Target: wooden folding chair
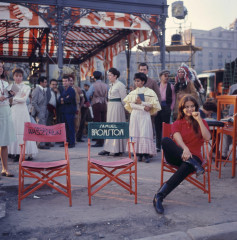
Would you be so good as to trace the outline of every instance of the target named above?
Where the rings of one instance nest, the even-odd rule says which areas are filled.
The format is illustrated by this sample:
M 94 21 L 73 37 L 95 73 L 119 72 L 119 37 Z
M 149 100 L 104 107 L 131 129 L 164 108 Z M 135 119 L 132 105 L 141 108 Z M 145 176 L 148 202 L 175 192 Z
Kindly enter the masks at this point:
M 59 124 L 52 126 L 47 126 L 26 122 L 24 130 L 24 144 L 21 145 L 21 150 L 19 162 L 19 177 L 18 200 L 18 210 L 22 209 L 21 208 L 21 200 L 22 200 L 37 190 L 45 185 L 51 187 L 64 195 L 69 198 L 69 205 L 72 206 L 71 191 L 70 169 L 68 149 L 68 144 L 66 141 L 66 135 L 65 124 Z M 52 142 L 64 142 L 65 150 L 65 159 L 61 160 L 44 162 L 26 161 L 25 158 L 25 149 L 27 141 Z M 34 179 L 34 182 L 28 186 L 24 186 L 24 178 L 30 178 Z M 62 184 L 55 179 L 56 177 L 66 176 L 66 184 Z
M 217 96 L 218 103 L 217 104 L 217 119 L 221 121 L 221 112 L 225 105 L 233 105 L 234 111 L 233 123 L 229 123 L 227 122 L 224 127 L 220 128 L 217 129 L 217 139 L 218 143 L 220 138 L 220 154 L 217 152 L 219 149 L 216 149 L 216 153 L 215 164 L 217 170 L 219 170 L 219 178 L 221 178 L 222 162 L 224 162 L 224 167 L 227 162 L 228 162 L 232 164 L 232 178 L 235 177 L 236 169 L 236 149 L 237 143 L 236 145 L 237 139 L 237 115 L 234 114 L 237 114 L 237 96 L 235 95 L 220 95 L 222 96 Z M 223 135 L 225 134 L 228 135 L 232 137 L 232 148 L 226 159 L 222 159 L 223 136 Z M 229 158 L 232 153 L 232 159 Z
M 128 123 L 94 123 L 90 122 L 88 125 L 88 187 L 89 205 L 91 205 L 91 198 L 94 194 L 113 181 L 125 189 L 131 194 L 135 194 L 135 205 L 137 202 L 137 159 L 134 146 L 134 142 L 128 140 L 128 151 L 129 155 L 128 158 L 125 158 L 118 160 L 113 159 L 113 161 L 104 161 L 96 159 L 91 158 L 90 153 L 91 139 L 129 139 L 129 130 Z M 128 182 L 120 178 L 123 175 L 128 175 Z M 92 175 L 100 176 L 96 180 L 92 182 Z M 130 150 L 132 146 L 133 158 Z
M 211 202 L 211 194 L 210 177 L 211 165 L 209 157 L 208 142 L 209 141 L 205 141 L 202 148 L 202 153 L 205 163 L 203 167 L 205 171 L 203 175 L 203 178 L 199 180 L 196 177 L 196 176 L 195 172 L 190 174 L 189 175 L 185 180 L 186 180 L 195 186 L 203 191 L 203 192 L 208 194 L 208 202 Z M 174 173 L 177 171 L 177 167 L 169 164 L 166 162 L 163 150 L 162 151 L 161 170 L 161 186 L 163 185 L 164 181 L 164 172 L 167 172 Z M 171 124 L 168 124 L 163 122 L 163 137 L 167 137 L 172 138 L 171 131 Z

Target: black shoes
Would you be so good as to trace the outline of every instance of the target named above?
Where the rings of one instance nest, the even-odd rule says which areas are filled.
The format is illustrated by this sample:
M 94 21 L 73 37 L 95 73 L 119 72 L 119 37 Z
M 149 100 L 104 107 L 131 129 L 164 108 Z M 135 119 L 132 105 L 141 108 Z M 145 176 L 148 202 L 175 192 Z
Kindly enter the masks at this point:
M 196 174 L 197 177 L 202 174 L 203 174 L 205 170 L 204 169 L 195 159 L 191 158 L 189 158 L 186 162 L 190 164 L 195 168 Z
M 75 144 L 70 144 L 69 143 L 68 148 L 74 148 L 75 146 Z
M 16 155 L 14 155 L 13 160 L 15 162 L 19 162 L 20 155 L 18 154 Z
M 141 162 L 142 162 L 142 159 L 143 155 L 141 154 L 137 154 L 138 156 L 138 161 Z
M 162 204 L 163 200 L 173 189 L 173 187 L 171 187 L 166 183 L 165 182 L 159 190 L 157 194 L 155 194 L 153 201 L 153 205 L 157 213 L 162 214 L 164 213 L 164 208 Z
M 160 152 L 162 150 L 158 147 L 156 148 L 157 152 Z
M 40 146 L 39 144 L 38 148 L 41 149 L 50 149 L 50 147 L 45 145 L 44 146 Z
M 149 163 L 150 161 L 150 159 L 149 154 L 144 154 L 145 158 L 145 163 Z
M 103 144 L 99 144 L 97 143 L 93 145 L 90 146 L 93 147 L 103 147 Z
M 100 152 L 99 151 L 98 155 L 103 155 L 101 156 L 105 155 L 108 155 L 109 157 L 110 152 L 104 150 Z
M 115 153 L 112 155 L 116 157 L 117 156 L 121 156 L 123 154 L 120 152 L 116 153 Z
M 69 143 L 68 148 L 74 148 L 75 146 L 75 144 L 70 144 Z M 63 144 L 58 147 L 64 147 L 64 144 Z
M 85 142 L 85 141 L 81 139 L 77 139 L 77 142 Z

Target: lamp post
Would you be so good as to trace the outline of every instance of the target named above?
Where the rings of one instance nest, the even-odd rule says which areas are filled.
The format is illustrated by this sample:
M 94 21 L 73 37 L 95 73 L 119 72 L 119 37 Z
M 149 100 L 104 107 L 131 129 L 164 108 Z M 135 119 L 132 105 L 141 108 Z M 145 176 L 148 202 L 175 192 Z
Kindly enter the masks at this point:
M 128 41 L 126 38 L 125 43 L 125 52 L 127 63 L 127 74 L 126 78 L 128 79 L 126 79 L 127 85 L 127 91 L 129 91 L 130 83 L 130 67 L 131 51 L 130 46 Z

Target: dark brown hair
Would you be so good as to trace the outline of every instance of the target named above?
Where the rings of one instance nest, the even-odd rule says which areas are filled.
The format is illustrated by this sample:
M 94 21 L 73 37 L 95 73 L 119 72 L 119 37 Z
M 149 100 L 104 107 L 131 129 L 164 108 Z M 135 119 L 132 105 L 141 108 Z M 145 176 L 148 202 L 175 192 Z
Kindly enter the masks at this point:
M 120 72 L 115 68 L 110 68 L 108 72 L 112 73 L 113 75 L 117 76 L 118 79 L 120 75 Z
M 22 69 L 18 68 L 17 68 L 13 70 L 13 77 L 16 73 L 21 74 L 22 74 L 23 77 L 24 73 Z
M 1 64 L 2 62 L 3 68 L 3 72 L 1 76 L 0 77 L 1 79 L 5 80 L 6 76 L 5 74 L 4 63 L 1 59 L 0 62 Z
M 185 107 L 185 103 L 189 101 L 193 102 L 195 107 L 195 111 L 197 112 L 199 111 L 199 107 L 198 103 L 194 97 L 190 95 L 184 95 L 186 96 L 182 97 L 179 103 L 178 111 L 178 115 L 177 120 L 180 120 L 184 118 L 185 116 L 184 111 L 183 111 Z M 199 129 L 199 125 L 197 121 L 191 116 L 190 118 L 192 127 L 194 131 L 198 136 L 200 132 Z

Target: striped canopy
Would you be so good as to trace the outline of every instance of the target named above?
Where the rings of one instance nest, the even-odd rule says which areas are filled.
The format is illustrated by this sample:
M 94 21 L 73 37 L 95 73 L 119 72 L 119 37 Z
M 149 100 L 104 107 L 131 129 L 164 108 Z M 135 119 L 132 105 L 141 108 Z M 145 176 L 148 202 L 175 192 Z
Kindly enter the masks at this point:
M 153 43 L 157 41 L 156 37 L 152 32 L 150 26 L 139 16 L 121 13 L 105 12 L 95 12 L 91 11 L 77 20 L 71 28 L 66 37 L 64 43 L 64 59 L 77 59 L 81 69 L 81 79 L 84 79 L 94 71 L 94 64 L 96 58 L 103 61 L 105 70 L 109 69 L 113 64 L 113 57 L 125 50 L 125 40 L 129 43 L 130 48 L 148 39 Z M 33 55 L 37 57 L 57 58 L 57 45 L 55 41 L 55 37 L 49 27 L 41 17 L 34 11 L 20 5 L 5 3 L 0 3 L 0 55 L 16 58 L 24 58 L 28 59 Z M 48 19 L 52 27 L 56 25 L 54 16 Z M 73 14 L 79 16 L 82 9 L 74 9 Z M 150 20 L 156 21 L 157 16 L 150 16 Z M 52 13 L 54 7 L 50 6 Z M 37 43 L 39 47 L 37 49 Z

